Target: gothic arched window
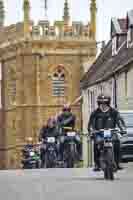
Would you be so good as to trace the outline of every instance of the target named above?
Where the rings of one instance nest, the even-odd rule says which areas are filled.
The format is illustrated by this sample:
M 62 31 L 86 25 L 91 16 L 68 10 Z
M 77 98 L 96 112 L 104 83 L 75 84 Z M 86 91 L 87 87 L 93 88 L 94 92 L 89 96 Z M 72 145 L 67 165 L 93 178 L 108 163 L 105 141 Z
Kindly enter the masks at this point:
M 65 75 L 63 70 L 59 68 L 60 69 L 57 69 L 54 73 L 52 77 L 52 90 L 53 96 L 64 96 L 65 90 Z

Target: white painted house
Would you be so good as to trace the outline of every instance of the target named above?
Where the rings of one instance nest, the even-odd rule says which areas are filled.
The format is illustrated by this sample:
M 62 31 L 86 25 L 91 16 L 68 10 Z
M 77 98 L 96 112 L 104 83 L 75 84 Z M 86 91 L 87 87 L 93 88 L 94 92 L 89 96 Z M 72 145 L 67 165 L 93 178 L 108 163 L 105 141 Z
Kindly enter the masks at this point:
M 93 63 L 81 81 L 82 93 L 83 101 L 82 106 L 83 132 L 87 132 L 88 121 L 91 113 L 96 107 L 96 99 L 99 94 L 103 93 L 112 96 L 112 106 L 120 110 L 133 109 L 133 51 L 133 10 L 128 12 L 126 18 L 121 19 L 117 19 L 113 18 L 111 21 L 111 36 L 110 40 L 102 51 L 98 57 Z M 84 138 L 84 147 L 83 151 L 84 153 L 85 165 L 87 165 L 88 161 L 86 161 L 86 157 L 88 149 L 87 142 Z

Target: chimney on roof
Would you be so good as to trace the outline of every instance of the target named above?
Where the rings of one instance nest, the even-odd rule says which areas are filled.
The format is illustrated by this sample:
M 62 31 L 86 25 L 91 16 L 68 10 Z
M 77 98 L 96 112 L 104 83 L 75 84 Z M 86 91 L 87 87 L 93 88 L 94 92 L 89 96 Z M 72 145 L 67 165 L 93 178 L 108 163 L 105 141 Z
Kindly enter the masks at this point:
M 127 30 L 128 28 L 127 33 L 127 48 L 131 47 L 132 45 L 133 47 L 133 10 L 132 10 L 128 12 L 127 15 Z
M 124 41 L 125 43 L 125 38 L 127 34 L 127 25 L 126 25 L 127 23 L 126 18 L 119 19 L 113 18 L 111 20 L 111 31 L 112 47 L 112 56 L 115 56 L 121 48 L 121 47 L 123 44 Z

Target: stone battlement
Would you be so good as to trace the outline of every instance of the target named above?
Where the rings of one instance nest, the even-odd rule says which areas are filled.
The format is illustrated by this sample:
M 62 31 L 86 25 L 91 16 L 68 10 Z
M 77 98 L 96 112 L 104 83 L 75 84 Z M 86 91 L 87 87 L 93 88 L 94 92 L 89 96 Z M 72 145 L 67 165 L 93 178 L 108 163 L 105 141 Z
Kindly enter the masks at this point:
M 88 40 L 89 34 L 89 25 L 83 25 L 83 23 L 81 22 L 72 22 L 72 25 L 68 26 L 65 25 L 63 21 L 55 21 L 53 27 L 52 24 L 51 26 L 49 21 L 39 21 L 37 25 L 33 25 L 35 24 L 31 21 L 30 33 L 31 37 L 37 37 L 41 39 L 44 38 L 49 40 L 52 39 L 52 40 L 56 39 L 61 40 L 63 37 L 63 39 L 72 40 Z M 13 42 L 11 41 L 16 40 L 24 36 L 23 25 L 22 21 L 21 23 L 20 21 L 19 23 L 8 26 L 1 28 L 0 33 L 0 43 L 9 42 Z

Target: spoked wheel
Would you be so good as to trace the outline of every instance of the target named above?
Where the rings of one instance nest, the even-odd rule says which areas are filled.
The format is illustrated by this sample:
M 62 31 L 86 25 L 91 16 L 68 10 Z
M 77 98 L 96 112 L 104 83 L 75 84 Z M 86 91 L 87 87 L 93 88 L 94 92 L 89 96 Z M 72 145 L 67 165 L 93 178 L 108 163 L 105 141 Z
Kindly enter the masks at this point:
M 107 180 L 114 180 L 114 163 L 113 156 L 113 152 L 111 151 L 114 151 L 110 148 L 109 150 L 108 148 L 106 152 L 105 155 L 106 153 L 105 158 L 105 163 L 104 174 L 104 178 Z
M 104 172 L 104 176 L 105 180 L 114 180 L 114 175 L 113 168 L 112 167 L 108 167 L 106 168 L 105 168 Z
M 46 164 L 45 159 L 44 159 L 42 160 L 41 161 L 40 167 L 42 168 L 46 168 L 45 162 Z
M 109 168 L 109 180 L 114 180 L 114 174 L 113 167 Z
M 46 154 L 45 159 L 45 167 L 48 168 L 55 168 L 56 166 L 57 158 L 56 154 L 51 155 L 53 154 L 49 155 Z
M 74 168 L 74 160 L 71 158 L 69 158 L 67 162 L 67 167 L 70 168 Z
M 104 171 L 104 179 L 107 180 L 108 180 L 108 175 L 107 168 L 105 168 Z

